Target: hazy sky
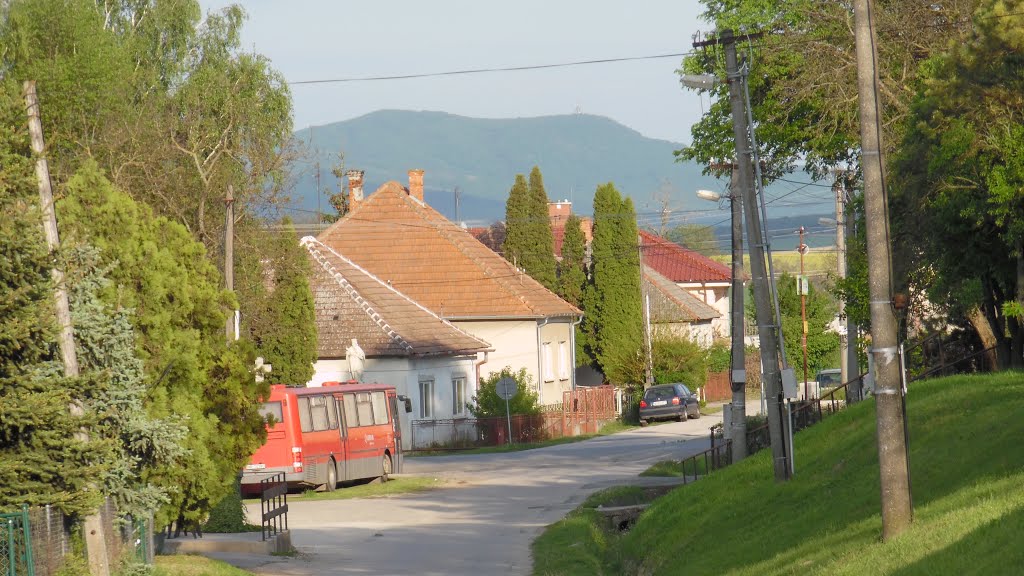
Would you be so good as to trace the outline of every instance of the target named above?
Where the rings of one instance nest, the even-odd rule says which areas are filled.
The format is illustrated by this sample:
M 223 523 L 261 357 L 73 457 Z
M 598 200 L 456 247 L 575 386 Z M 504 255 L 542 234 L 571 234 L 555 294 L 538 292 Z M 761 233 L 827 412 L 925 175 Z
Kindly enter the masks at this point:
M 249 17 L 243 32 L 243 45 L 268 57 L 289 81 L 430 73 L 469 69 L 537 65 L 586 60 L 682 53 L 692 49 L 692 33 L 710 28 L 698 18 L 702 8 L 697 0 L 636 0 L 632 2 L 599 0 L 517 0 L 511 3 L 480 0 L 374 0 L 352 1 L 302 0 L 242 0 Z M 380 109 L 430 110 L 483 118 L 526 117 L 580 112 L 607 116 L 650 137 L 689 143 L 691 127 L 708 101 L 680 87 L 675 72 L 682 58 L 669 58 L 528 71 L 488 73 L 432 78 L 292 86 L 296 129 L 353 118 Z M 232 3 L 224 0 L 200 0 L 206 11 Z

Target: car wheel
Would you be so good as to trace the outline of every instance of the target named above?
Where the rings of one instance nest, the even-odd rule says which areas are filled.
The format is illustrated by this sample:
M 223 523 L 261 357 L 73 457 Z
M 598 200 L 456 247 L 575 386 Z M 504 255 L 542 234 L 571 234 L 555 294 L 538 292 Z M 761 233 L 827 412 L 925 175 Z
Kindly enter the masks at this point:
M 642 427 L 646 427 L 648 424 L 647 420 L 642 419 L 640 420 L 639 421 L 639 425 Z
M 685 422 L 687 419 L 687 414 L 685 410 L 677 416 L 676 419 L 679 422 Z
M 391 455 L 384 454 L 382 461 L 382 469 L 381 482 L 387 482 L 389 479 L 389 475 L 393 472 Z
M 695 419 L 699 419 L 701 416 L 700 410 L 698 405 L 696 409 L 695 413 L 691 418 Z

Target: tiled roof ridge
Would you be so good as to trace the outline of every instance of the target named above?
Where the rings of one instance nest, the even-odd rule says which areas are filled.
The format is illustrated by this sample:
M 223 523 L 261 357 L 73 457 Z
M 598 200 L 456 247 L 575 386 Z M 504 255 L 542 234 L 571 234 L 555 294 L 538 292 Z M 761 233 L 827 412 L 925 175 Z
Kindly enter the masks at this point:
M 684 255 L 691 258 L 693 264 L 711 272 L 720 273 L 724 270 L 731 275 L 731 271 L 726 266 L 715 261 L 705 256 L 694 250 L 687 248 L 657 234 L 644 230 L 640 230 L 641 235 L 647 237 L 648 239 L 669 249 L 680 252 Z
M 463 335 L 480 343 L 482 348 L 491 349 L 490 343 L 484 341 L 453 324 L 422 305 L 356 263 L 313 237 L 308 236 L 301 239 L 304 244 L 314 243 L 318 244 L 354 268 L 380 284 L 387 289 L 395 294 L 441 322 L 447 327 Z
M 337 271 L 334 267 L 317 249 L 317 245 L 321 246 L 350 264 L 350 261 L 309 235 L 301 239 L 300 244 L 305 247 L 321 266 L 349 295 L 353 300 L 384 332 L 389 338 L 408 352 L 413 354 L 413 347 L 399 334 L 390 326 L 380 313 L 376 312 L 373 308 L 358 292 L 344 276 L 341 272 Z M 373 277 L 376 281 L 381 282 L 377 278 Z M 355 267 L 364 272 L 360 267 Z
M 435 218 L 428 212 L 420 215 L 423 219 L 434 227 L 444 238 L 450 242 L 465 256 L 475 263 L 490 279 L 494 281 L 507 293 L 516 298 L 533 313 L 539 316 L 543 315 L 534 305 L 517 290 L 510 286 L 506 280 L 511 277 L 495 272 L 485 260 L 478 258 L 476 254 L 467 249 L 459 234 L 451 234 L 453 227 L 460 232 L 465 232 L 455 224 L 445 218 Z M 520 275 L 525 275 L 526 273 L 518 269 L 495 253 L 497 257 L 502 259 L 510 269 L 514 270 Z M 425 203 L 414 205 L 414 209 L 429 208 Z

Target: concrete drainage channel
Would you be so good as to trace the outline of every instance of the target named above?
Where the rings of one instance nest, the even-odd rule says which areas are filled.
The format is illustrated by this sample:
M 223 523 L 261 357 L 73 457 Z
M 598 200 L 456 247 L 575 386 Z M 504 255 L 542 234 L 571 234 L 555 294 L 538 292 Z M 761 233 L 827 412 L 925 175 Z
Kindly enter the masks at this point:
M 157 553 L 164 554 L 196 554 L 205 555 L 209 553 L 234 553 L 268 555 L 293 553 L 293 549 L 289 531 L 282 531 L 264 541 L 260 532 L 232 533 L 225 534 L 215 533 L 207 533 L 201 538 L 190 538 L 166 539 L 161 543 L 157 542 Z

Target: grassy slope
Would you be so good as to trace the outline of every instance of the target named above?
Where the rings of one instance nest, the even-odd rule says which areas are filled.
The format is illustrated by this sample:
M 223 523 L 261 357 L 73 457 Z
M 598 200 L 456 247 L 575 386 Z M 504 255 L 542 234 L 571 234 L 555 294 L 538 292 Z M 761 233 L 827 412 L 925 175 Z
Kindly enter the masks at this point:
M 1017 372 L 992 376 L 954 377 L 912 384 L 908 401 L 915 522 L 910 530 L 890 542 L 882 543 L 874 401 L 858 404 L 795 436 L 797 476 L 785 485 L 772 481 L 768 450 L 761 452 L 746 461 L 672 493 L 657 501 L 619 544 L 609 563 L 618 564 L 612 572 L 631 574 L 1012 574 L 1024 567 L 1024 547 L 1019 544 L 1024 525 L 1024 376 Z

